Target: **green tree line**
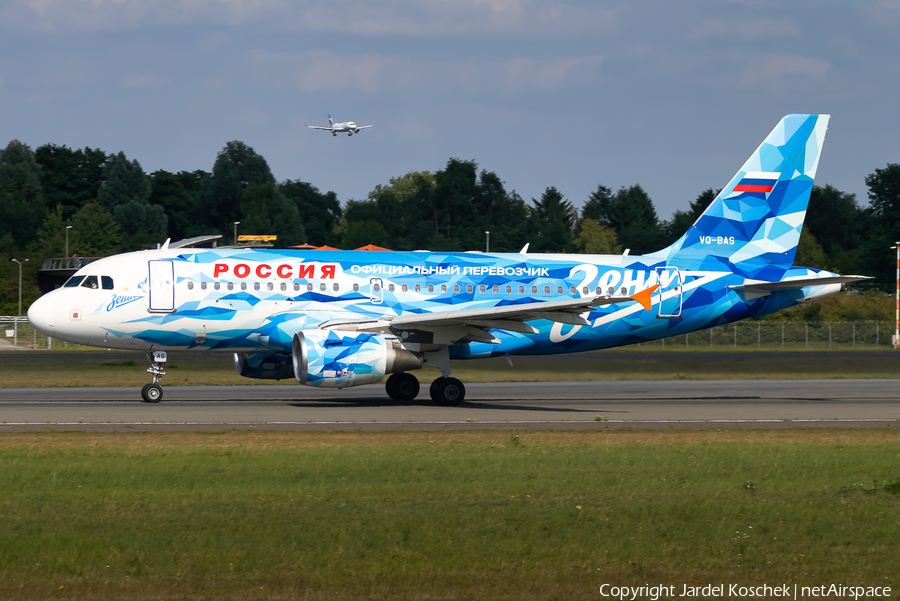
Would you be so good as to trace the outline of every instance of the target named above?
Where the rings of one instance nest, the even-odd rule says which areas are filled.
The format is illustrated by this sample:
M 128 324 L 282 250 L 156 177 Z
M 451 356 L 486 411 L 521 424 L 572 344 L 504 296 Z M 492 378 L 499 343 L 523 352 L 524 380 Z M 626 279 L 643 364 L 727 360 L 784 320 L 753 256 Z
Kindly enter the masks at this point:
M 65 256 L 67 232 L 69 256 L 102 256 L 147 248 L 153 243 L 219 233 L 230 244 L 235 220 L 243 233 L 278 235 L 277 246 L 283 248 L 305 243 L 349 249 L 371 244 L 398 250 L 464 251 L 485 249 L 488 231 L 492 252 L 515 252 L 528 243 L 532 252 L 641 253 L 653 252 L 676 241 L 715 198 L 717 190 L 706 189 L 668 220 L 661 220 L 649 195 L 637 184 L 615 190 L 601 184 L 576 207 L 556 186 L 548 186 L 539 198 L 524 199 L 513 190 L 509 191 L 499 176 L 468 160 L 450 159 L 442 170 L 406 173 L 374 188 L 365 199 L 340 202 L 334 192 L 323 192 L 309 182 L 275 179 L 264 157 L 242 141 L 230 141 L 217 155 L 210 171 L 145 172 L 137 160 L 93 148 L 74 149 L 49 143 L 34 149 L 15 139 L 0 151 L 0 314 L 16 314 L 18 290 L 18 265 L 10 259 L 29 260 L 23 264 L 23 307 L 38 297 L 37 273 L 45 259 Z M 863 207 L 854 196 L 829 186 L 814 186 L 795 264 L 874 276 L 876 287 L 887 290 L 894 286 L 894 260 L 890 248 L 900 236 L 900 164 L 889 164 L 867 176 L 868 204 Z

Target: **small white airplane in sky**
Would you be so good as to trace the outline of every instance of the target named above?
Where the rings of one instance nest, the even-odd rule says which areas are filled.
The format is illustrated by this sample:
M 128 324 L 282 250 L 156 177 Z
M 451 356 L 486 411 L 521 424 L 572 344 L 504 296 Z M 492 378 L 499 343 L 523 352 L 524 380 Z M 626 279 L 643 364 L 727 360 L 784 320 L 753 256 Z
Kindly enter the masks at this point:
M 338 123 L 334 123 L 330 113 L 328 115 L 329 126 L 313 126 L 305 125 L 309 128 L 323 130 L 332 132 L 332 135 L 335 136 L 339 133 L 348 133 L 348 136 L 352 136 L 354 132 L 359 134 L 362 129 L 373 127 L 372 125 L 357 126 L 353 121 Z

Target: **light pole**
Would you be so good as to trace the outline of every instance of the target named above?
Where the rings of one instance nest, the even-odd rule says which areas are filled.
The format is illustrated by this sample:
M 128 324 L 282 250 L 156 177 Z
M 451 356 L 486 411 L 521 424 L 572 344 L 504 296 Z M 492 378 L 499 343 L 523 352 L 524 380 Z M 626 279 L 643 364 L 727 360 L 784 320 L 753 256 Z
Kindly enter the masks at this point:
M 486 253 L 489 253 L 490 232 L 491 231 L 485 231 L 486 237 Z
M 892 345 L 895 350 L 900 346 L 900 240 L 890 249 L 896 249 L 897 253 L 896 284 L 895 319 L 895 334 L 892 340 Z
M 20 261 L 16 259 L 11 259 L 11 261 L 16 262 L 19 266 L 19 281 L 18 304 L 18 313 L 15 325 L 14 343 L 14 347 L 17 347 L 18 323 L 21 316 L 22 308 L 22 263 L 27 261 L 30 259 L 25 259 L 24 261 Z
M 69 262 L 68 264 L 69 250 L 69 230 L 73 227 L 70 225 L 65 227 L 65 231 L 66 241 L 65 250 L 66 264 L 66 268 L 68 268 Z
M 234 225 L 234 245 L 237 245 L 237 227 L 240 223 L 240 221 L 235 221 L 233 225 Z

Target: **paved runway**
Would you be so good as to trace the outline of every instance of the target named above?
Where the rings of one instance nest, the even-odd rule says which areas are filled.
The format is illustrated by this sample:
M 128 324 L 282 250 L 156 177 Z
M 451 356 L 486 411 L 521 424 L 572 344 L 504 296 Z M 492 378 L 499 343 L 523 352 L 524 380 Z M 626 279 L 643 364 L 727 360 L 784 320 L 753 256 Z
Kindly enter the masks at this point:
M 231 429 L 428 430 L 486 428 L 525 429 L 808 427 L 900 426 L 900 380 L 793 380 L 565 382 L 467 384 L 467 401 L 459 407 L 436 407 L 424 388 L 416 402 L 396 402 L 388 399 L 380 385 L 341 390 L 327 390 L 287 385 L 166 387 L 164 401 L 159 404 L 141 404 L 137 388 L 74 388 L 0 389 L 0 432 L 46 430 L 219 430 Z

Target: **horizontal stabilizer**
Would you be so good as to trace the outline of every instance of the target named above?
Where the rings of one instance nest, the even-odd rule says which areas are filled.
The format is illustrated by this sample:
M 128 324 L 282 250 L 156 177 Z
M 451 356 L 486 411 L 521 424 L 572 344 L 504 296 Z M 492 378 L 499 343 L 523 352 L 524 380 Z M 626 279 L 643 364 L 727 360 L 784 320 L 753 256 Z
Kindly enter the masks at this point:
M 733 290 L 739 291 L 746 290 L 765 290 L 769 291 L 799 289 L 806 287 L 823 285 L 852 283 L 873 278 L 867 276 L 850 275 L 846 276 L 837 276 L 818 278 L 810 278 L 794 279 L 775 282 L 746 280 L 743 285 L 728 286 Z
M 873 278 L 867 276 L 849 275 L 847 276 L 835 276 L 816 278 L 800 278 L 774 282 L 753 280 L 745 280 L 744 284 L 728 286 L 729 288 L 742 294 L 747 301 L 768 295 L 773 291 L 797 290 L 808 287 L 852 283 Z

